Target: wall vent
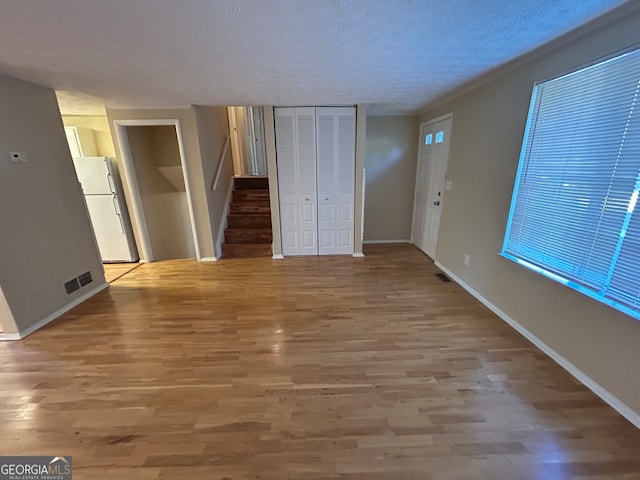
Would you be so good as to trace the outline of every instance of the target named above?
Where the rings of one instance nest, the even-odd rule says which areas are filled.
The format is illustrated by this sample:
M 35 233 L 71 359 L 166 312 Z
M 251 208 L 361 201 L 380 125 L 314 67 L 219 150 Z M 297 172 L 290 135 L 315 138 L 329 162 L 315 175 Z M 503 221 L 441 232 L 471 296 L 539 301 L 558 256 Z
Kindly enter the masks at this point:
M 93 281 L 90 271 L 88 271 L 71 280 L 67 281 L 64 285 L 66 293 L 70 294 L 76 291 L 85 286 Z
M 88 271 L 78 276 L 77 278 L 81 287 L 86 285 L 92 282 L 92 278 L 91 273 Z
M 446 283 L 452 281 L 444 274 L 442 273 L 438 273 L 434 275 L 439 278 L 441 281 Z
M 67 294 L 70 294 L 76 291 L 80 288 L 80 284 L 77 277 L 67 282 L 64 285 Z

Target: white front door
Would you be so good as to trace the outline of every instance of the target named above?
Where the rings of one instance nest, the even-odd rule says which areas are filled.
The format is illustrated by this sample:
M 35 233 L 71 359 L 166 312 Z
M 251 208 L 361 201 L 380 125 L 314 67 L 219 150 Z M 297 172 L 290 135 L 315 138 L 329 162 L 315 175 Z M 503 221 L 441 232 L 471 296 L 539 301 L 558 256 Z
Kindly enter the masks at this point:
M 427 203 L 428 199 L 427 176 L 427 157 L 428 153 L 425 147 L 433 142 L 433 133 L 428 124 L 421 127 L 419 153 L 416 175 L 413 222 L 412 233 L 412 243 L 422 249 L 424 240 Z
M 440 220 L 444 199 L 445 183 L 451 132 L 452 119 L 449 117 L 423 124 L 421 128 L 420 141 L 420 149 L 416 177 L 416 187 L 414 205 L 414 214 L 412 234 L 413 243 L 431 258 L 435 260 L 439 231 Z

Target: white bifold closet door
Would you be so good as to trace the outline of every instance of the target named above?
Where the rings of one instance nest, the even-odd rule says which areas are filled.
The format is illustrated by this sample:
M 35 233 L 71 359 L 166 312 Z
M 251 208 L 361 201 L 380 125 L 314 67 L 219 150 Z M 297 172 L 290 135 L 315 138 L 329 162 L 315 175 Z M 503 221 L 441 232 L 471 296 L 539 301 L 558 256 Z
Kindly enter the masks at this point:
M 316 107 L 317 154 L 318 223 L 319 255 L 344 254 L 352 254 L 354 243 L 354 178 L 355 156 L 355 113 L 353 107 Z
M 351 107 L 297 107 L 295 108 L 275 108 L 276 144 L 283 256 L 349 254 L 353 253 L 354 238 L 354 181 L 355 159 L 355 109 Z
M 303 107 L 301 108 L 275 108 L 277 157 L 282 245 L 284 255 L 318 255 L 317 225 L 316 156 L 315 107 Z

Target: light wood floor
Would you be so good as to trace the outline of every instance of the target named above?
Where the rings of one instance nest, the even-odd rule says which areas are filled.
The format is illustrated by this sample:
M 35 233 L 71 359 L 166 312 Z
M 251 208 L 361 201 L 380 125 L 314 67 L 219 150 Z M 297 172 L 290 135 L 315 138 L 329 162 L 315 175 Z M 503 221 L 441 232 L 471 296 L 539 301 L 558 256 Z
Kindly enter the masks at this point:
M 455 284 L 438 281 L 434 265 L 410 246 L 368 247 L 366 258 L 235 259 L 202 264 L 187 260 L 145 264 L 115 282 L 111 287 L 23 341 L 0 344 L 0 454 L 73 455 L 74 479 L 342 479 L 499 480 L 640 479 L 640 432 Z
M 138 263 L 111 263 L 107 264 L 103 264 L 105 279 L 109 284 L 117 280 L 136 268 L 137 268 L 141 265 Z

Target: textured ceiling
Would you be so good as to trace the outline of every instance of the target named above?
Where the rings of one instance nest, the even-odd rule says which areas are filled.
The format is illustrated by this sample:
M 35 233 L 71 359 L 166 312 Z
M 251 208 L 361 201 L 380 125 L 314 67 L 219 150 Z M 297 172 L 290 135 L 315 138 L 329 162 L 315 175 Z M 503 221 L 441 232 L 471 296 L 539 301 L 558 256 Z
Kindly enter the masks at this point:
M 192 104 L 211 105 L 307 105 L 368 103 L 374 113 L 415 113 L 443 94 L 627 2 L 617 0 L 204 0 L 0 0 L 0 72 L 61 90 L 60 103 L 65 113 L 86 113 L 103 103 L 110 107 L 184 107 Z

